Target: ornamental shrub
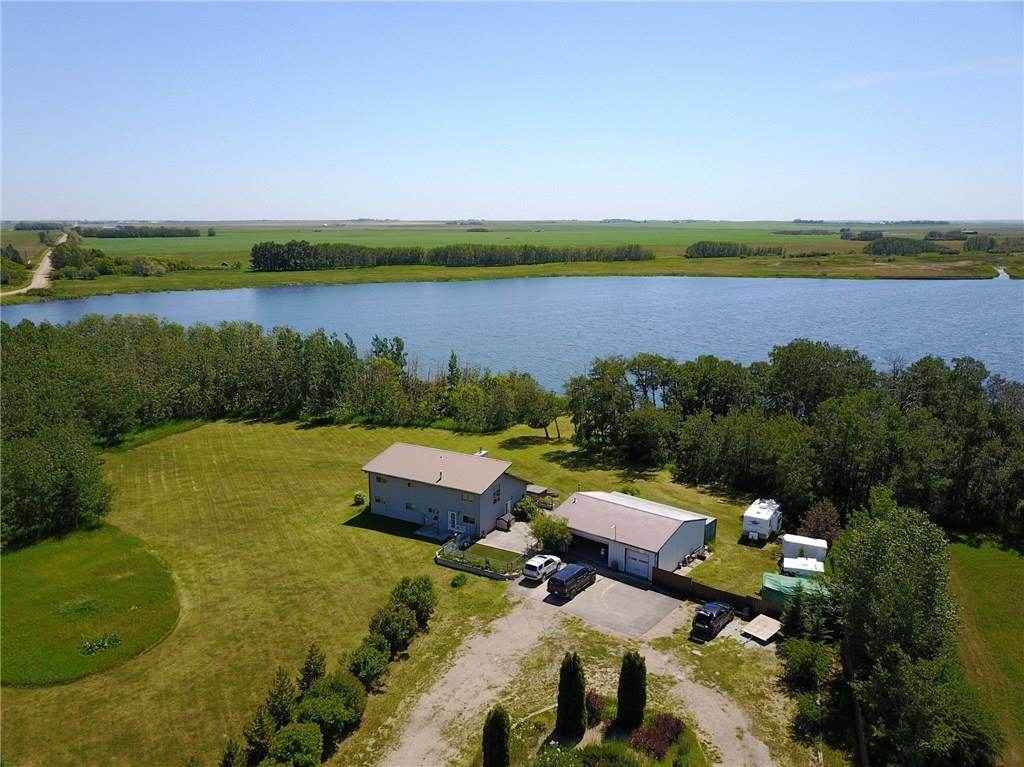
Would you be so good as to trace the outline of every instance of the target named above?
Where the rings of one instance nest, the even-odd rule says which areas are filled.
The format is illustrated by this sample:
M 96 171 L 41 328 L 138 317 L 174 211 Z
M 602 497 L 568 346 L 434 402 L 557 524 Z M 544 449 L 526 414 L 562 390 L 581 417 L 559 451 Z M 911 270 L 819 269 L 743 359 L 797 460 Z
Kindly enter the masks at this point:
M 386 639 L 392 656 L 406 649 L 417 630 L 418 624 L 416 616 L 410 608 L 402 604 L 391 603 L 376 612 L 370 622 L 369 627 L 371 632 L 379 634 Z
M 390 647 L 384 638 L 376 634 L 372 634 L 365 637 L 357 649 L 350 654 L 348 661 L 348 668 L 351 673 L 360 680 L 367 689 L 371 689 L 376 681 L 385 673 L 390 659 Z
M 354 715 L 353 728 L 360 721 L 365 710 L 367 698 L 366 690 L 360 680 L 350 673 L 339 669 L 326 675 L 313 686 L 308 693 L 308 697 L 328 697 L 335 695 L 339 697 L 345 705 Z
M 360 490 L 354 493 L 353 504 L 357 506 L 364 506 L 366 503 L 366 496 L 365 492 Z
M 666 713 L 658 713 L 647 724 L 634 731 L 629 741 L 631 746 L 647 753 L 657 759 L 662 759 L 671 747 L 682 734 L 684 726 L 682 721 L 676 716 Z
M 585 676 L 581 661 L 577 653 L 566 653 L 561 664 L 557 701 L 556 732 L 564 738 L 579 740 L 586 732 L 587 716 L 585 701 Z
M 422 631 L 426 630 L 430 618 L 435 610 L 438 598 L 432 580 L 426 575 L 413 577 L 406 576 L 400 579 L 391 592 L 391 597 L 394 602 L 406 606 L 415 614 L 418 629 Z
M 314 641 L 309 647 L 305 659 L 298 676 L 296 684 L 300 695 L 304 695 L 326 672 L 326 655 L 322 648 Z
M 646 705 L 646 666 L 644 658 L 635 651 L 629 651 L 623 656 L 618 683 L 617 698 L 617 716 L 618 722 L 622 727 L 629 728 L 636 727 L 643 722 Z
M 331 754 L 339 741 L 356 727 L 358 720 L 354 712 L 346 706 L 341 697 L 337 695 L 312 697 L 308 696 L 302 700 L 296 710 L 295 718 L 297 722 L 315 724 L 321 732 L 324 754 Z
M 279 666 L 265 702 L 266 710 L 278 728 L 285 726 L 291 721 L 292 714 L 296 699 L 296 689 L 287 671 Z
M 251 765 L 257 764 L 267 756 L 275 730 L 275 724 L 266 709 L 265 705 L 259 705 L 253 717 L 243 730 L 243 737 L 245 741 L 244 752 L 246 762 Z
M 498 704 L 489 711 L 484 724 L 482 739 L 482 759 L 483 767 L 509 767 L 510 761 L 509 744 L 511 723 L 508 713 L 502 705 Z
M 319 727 L 314 724 L 306 723 L 297 723 L 285 726 L 274 735 L 268 756 L 272 760 L 278 763 L 292 767 L 319 767 L 323 750 L 323 742 Z
M 460 588 L 465 585 L 468 579 L 465 573 L 459 572 L 452 579 L 450 583 L 451 587 L 456 589 Z

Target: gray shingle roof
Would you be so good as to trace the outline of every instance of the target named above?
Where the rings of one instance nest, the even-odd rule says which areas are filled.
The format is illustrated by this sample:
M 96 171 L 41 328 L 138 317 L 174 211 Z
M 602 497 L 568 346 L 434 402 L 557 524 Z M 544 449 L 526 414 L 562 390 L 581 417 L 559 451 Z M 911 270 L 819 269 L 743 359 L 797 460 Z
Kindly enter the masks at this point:
M 510 462 L 491 458 L 405 443 L 394 443 L 363 466 L 364 471 L 458 490 L 480 495 L 511 466 Z

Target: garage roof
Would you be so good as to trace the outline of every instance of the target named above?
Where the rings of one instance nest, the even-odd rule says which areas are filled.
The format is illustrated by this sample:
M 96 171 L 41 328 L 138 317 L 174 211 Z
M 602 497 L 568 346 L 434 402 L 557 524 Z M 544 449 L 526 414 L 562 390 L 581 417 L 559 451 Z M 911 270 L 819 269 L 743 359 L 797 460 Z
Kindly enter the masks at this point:
M 551 512 L 566 519 L 571 529 L 584 534 L 621 542 L 629 546 L 657 553 L 675 532 L 686 522 L 698 521 L 703 525 L 708 520 L 708 516 L 624 494 L 593 491 L 575 493 Z
M 394 443 L 363 466 L 363 471 L 459 490 L 480 495 L 511 466 L 510 462 L 491 458 L 405 443 Z

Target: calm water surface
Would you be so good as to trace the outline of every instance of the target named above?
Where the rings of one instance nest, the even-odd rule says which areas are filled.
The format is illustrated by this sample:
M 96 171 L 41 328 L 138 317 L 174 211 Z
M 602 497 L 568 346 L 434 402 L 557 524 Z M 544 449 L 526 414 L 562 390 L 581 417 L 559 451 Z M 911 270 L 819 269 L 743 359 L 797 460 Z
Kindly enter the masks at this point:
M 24 319 L 62 323 L 90 314 L 151 314 L 183 324 L 246 320 L 270 328 L 284 324 L 305 332 L 321 327 L 337 333 L 349 333 L 363 349 L 374 334 L 403 336 L 411 355 L 427 368 L 444 366 L 451 349 L 464 361 L 495 370 L 520 369 L 534 374 L 542 384 L 558 389 L 570 375 L 585 370 L 595 356 L 650 351 L 685 359 L 708 353 L 745 362 L 765 358 L 772 347 L 802 336 L 860 349 L 881 367 L 897 356 L 909 361 L 930 353 L 949 359 L 967 354 L 980 359 L 993 371 L 1024 381 L 1024 280 L 917 281 L 644 277 L 604 277 L 600 278 L 540 278 L 481 281 L 289 287 L 118 295 L 4 307 L 1 318 L 12 324 Z

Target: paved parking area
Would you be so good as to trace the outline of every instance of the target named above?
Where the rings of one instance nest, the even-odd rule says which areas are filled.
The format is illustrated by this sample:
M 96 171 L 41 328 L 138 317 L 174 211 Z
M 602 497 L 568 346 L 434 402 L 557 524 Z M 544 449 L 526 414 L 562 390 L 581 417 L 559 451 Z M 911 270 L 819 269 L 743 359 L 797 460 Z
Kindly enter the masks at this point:
M 512 593 L 537 601 L 550 609 L 576 616 L 604 631 L 626 636 L 642 636 L 664 619 L 681 604 L 679 600 L 659 592 L 598 575 L 596 582 L 567 602 L 556 601 L 548 595 L 546 583 L 536 584 L 522 580 L 515 582 L 511 585 Z

